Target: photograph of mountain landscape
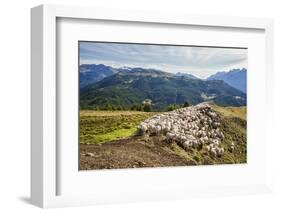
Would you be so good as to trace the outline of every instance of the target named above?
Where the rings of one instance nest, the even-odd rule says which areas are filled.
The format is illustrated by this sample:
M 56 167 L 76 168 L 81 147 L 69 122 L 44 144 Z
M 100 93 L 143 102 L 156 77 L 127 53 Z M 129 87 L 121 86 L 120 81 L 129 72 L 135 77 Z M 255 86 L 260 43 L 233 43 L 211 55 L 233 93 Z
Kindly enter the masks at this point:
M 247 68 L 248 48 L 233 47 L 213 47 L 157 44 L 148 44 L 105 42 L 79 41 L 79 164 L 80 170 L 115 169 L 132 168 L 185 166 L 247 163 Z

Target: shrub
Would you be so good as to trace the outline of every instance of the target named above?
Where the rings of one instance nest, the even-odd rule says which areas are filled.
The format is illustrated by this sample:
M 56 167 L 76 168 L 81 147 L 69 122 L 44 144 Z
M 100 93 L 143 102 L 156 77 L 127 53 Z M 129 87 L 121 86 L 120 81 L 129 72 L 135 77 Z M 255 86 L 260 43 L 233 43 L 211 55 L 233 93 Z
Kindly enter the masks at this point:
M 152 105 L 147 103 L 145 104 L 144 105 L 143 110 L 146 112 L 151 112 L 152 110 Z

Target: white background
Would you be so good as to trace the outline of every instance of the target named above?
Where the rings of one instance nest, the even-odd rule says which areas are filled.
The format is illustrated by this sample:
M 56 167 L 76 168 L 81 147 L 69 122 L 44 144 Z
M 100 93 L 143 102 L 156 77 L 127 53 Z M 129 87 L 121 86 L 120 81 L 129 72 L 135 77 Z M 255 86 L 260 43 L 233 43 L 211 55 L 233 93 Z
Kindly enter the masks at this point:
M 43 1 L 29 0 L 9 0 L 1 4 L 0 14 L 1 30 L 0 34 L 1 66 L 0 88 L 1 94 L 1 103 L 0 108 L 1 137 L 0 161 L 1 165 L 0 186 L 0 212 L 36 212 L 41 210 L 29 204 L 29 197 L 30 159 L 29 155 L 30 143 L 30 22 L 30 13 L 29 8 L 42 3 L 70 4 L 75 5 L 77 1 L 69 0 Z M 281 85 L 281 61 L 277 60 L 281 57 L 281 17 L 279 1 L 268 0 L 254 1 L 237 0 L 233 1 L 217 0 L 194 0 L 190 1 L 186 0 L 157 1 L 147 0 L 138 1 L 120 0 L 103 0 L 99 1 L 91 0 L 79 0 L 79 6 L 94 6 L 129 9 L 135 9 L 168 12 L 184 12 L 194 14 L 207 14 L 241 16 L 262 17 L 268 17 L 275 18 L 275 79 L 276 89 L 274 94 L 276 98 L 275 109 L 281 109 L 281 95 L 280 91 Z M 86 211 L 107 212 L 177 212 L 227 212 L 280 212 L 281 208 L 280 202 L 281 198 L 281 140 L 277 136 L 274 142 L 275 184 L 274 194 L 269 195 L 215 198 L 204 198 L 179 201 L 115 205 L 77 208 L 67 209 L 68 212 Z M 276 133 L 280 132 L 280 112 L 276 111 L 275 122 Z M 66 210 L 66 209 L 47 210 L 47 211 L 58 212 Z

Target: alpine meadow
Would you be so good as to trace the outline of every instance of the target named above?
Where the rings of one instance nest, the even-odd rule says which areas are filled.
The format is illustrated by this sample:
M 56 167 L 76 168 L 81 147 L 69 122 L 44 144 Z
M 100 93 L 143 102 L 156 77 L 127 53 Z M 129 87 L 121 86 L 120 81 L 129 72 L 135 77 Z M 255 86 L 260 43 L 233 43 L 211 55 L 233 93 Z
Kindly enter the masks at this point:
M 248 52 L 247 48 L 208 47 L 181 45 L 149 44 L 79 41 L 79 144 L 79 161 L 80 170 L 112 169 L 154 167 L 188 166 L 226 164 L 240 164 L 247 163 L 247 63 Z

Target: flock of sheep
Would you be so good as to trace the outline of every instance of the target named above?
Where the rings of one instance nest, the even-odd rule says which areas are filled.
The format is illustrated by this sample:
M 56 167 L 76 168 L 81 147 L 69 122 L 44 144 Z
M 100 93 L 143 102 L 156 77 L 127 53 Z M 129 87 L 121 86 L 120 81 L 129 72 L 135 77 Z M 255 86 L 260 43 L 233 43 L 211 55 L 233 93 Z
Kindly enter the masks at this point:
M 195 106 L 188 107 L 175 110 L 170 112 L 166 112 L 162 114 L 158 114 L 146 120 L 140 124 L 139 129 L 141 130 L 141 134 L 147 136 L 164 136 L 166 141 L 169 143 L 175 142 L 180 146 L 187 151 L 193 149 L 197 149 L 199 150 L 204 149 L 214 156 L 222 156 L 224 152 L 224 148 L 222 147 L 222 143 L 224 139 L 224 135 L 220 128 L 220 118 L 218 114 L 212 110 L 210 106 L 206 103 L 202 103 Z

